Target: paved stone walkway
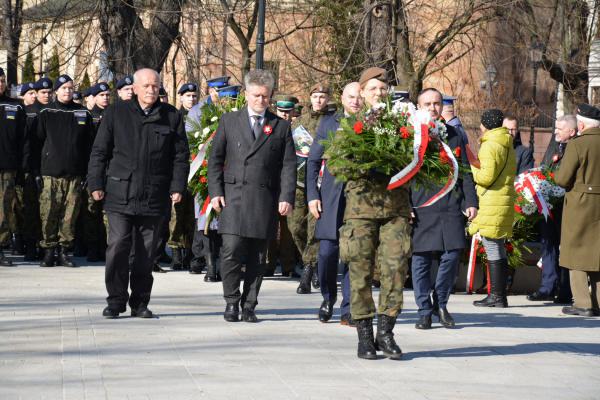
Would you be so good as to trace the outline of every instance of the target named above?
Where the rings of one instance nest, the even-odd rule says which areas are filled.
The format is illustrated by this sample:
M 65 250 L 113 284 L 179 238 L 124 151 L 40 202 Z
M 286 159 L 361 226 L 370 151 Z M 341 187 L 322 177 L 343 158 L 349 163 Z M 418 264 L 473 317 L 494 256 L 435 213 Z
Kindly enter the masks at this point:
M 320 303 L 320 294 L 295 295 L 297 281 L 280 278 L 265 279 L 258 308 L 259 324 L 227 323 L 222 318 L 221 284 L 204 283 L 201 276 L 193 276 L 185 272 L 156 273 L 151 308 L 160 317 L 148 320 L 127 317 L 109 321 L 101 317 L 104 301 L 103 266 L 97 265 L 74 269 L 59 268 L 43 269 L 28 265 L 15 268 L 0 268 L 0 399 L 252 399 L 545 399 L 600 399 L 600 318 L 586 319 L 561 315 L 559 306 L 529 303 L 523 296 L 509 297 L 510 308 L 503 310 L 484 310 L 473 307 L 471 301 L 481 296 L 453 295 L 449 308 L 459 323 L 456 330 L 438 328 L 423 332 L 414 329 L 416 315 L 412 292 L 405 291 L 406 305 L 394 332 L 406 356 L 400 361 L 386 360 L 366 361 L 356 358 L 356 331 L 339 325 L 338 313 L 332 323 L 322 324 L 316 320 L 316 310 Z

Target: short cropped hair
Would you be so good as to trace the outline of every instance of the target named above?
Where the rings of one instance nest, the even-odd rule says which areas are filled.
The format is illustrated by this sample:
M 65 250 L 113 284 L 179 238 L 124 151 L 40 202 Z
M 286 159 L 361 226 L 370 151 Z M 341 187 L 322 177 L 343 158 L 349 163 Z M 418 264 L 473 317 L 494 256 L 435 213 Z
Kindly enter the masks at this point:
M 561 116 L 557 118 L 557 122 L 565 122 L 565 124 L 567 124 L 569 128 L 573 129 L 577 129 L 577 119 L 575 115 L 570 114 L 566 114 Z
M 271 71 L 265 70 L 251 70 L 245 75 L 244 80 L 244 85 L 246 89 L 250 86 L 263 86 L 267 87 L 272 91 L 275 85 L 275 79 Z
M 420 91 L 417 96 L 417 103 L 418 103 L 421 96 L 426 93 L 431 91 L 437 93 L 440 97 L 440 101 L 443 101 L 443 96 L 441 92 L 437 89 L 432 87 L 428 88 L 426 88 Z

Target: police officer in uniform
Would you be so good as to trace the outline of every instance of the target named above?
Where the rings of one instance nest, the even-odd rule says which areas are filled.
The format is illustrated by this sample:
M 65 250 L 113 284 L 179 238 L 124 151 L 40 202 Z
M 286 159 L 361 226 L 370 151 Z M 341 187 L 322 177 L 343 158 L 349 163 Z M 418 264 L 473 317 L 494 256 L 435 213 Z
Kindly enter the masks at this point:
M 376 171 L 372 171 L 361 178 L 348 181 L 345 188 L 346 204 L 344 216 L 344 224 L 340 230 L 340 258 L 349 265 L 351 288 L 351 313 L 356 323 L 359 342 L 357 354 L 359 358 L 370 359 L 377 359 L 376 348 L 382 350 L 385 356 L 394 359 L 401 358 L 402 353 L 393 336 L 393 330 L 397 315 L 401 312 L 403 304 L 403 289 L 408 267 L 408 259 L 410 255 L 410 204 L 408 188 L 402 187 L 392 190 L 386 190 L 391 177 L 383 175 Z M 372 67 L 363 71 L 360 77 L 361 93 L 367 106 L 372 107 L 383 99 L 388 93 L 387 75 L 384 69 Z M 377 261 L 380 267 L 381 287 L 379 297 L 379 304 L 376 309 L 372 296 L 373 271 Z M 373 334 L 373 319 L 377 314 L 377 335 L 375 340 Z M 335 177 L 335 170 L 330 171 Z
M 315 289 L 319 287 L 317 275 L 315 269 L 317 263 L 318 241 L 314 238 L 315 224 L 316 220 L 308 210 L 305 185 L 306 169 L 306 158 L 297 157 L 297 183 L 294 209 L 287 221 L 295 243 L 300 253 L 303 265 L 302 276 L 297 290 L 297 294 L 307 294 L 311 292 L 311 280 Z M 292 130 L 304 127 L 314 139 L 316 136 L 316 132 L 322 117 L 333 114 L 327 105 L 330 99 L 330 88 L 320 83 L 313 86 L 310 92 L 311 109 L 293 122 Z
M 8 97 L 5 93 L 7 86 L 4 70 L 0 67 L 0 139 L 1 143 L 0 162 L 0 196 L 1 200 L 0 215 L 0 245 L 6 245 L 10 239 L 10 234 L 8 216 L 12 214 L 16 195 L 15 188 L 17 176 L 22 176 L 27 167 L 28 151 L 26 123 L 26 115 L 19 101 Z M 13 266 L 12 262 L 5 257 L 0 246 L 0 266 Z
M 125 101 L 133 98 L 133 76 L 128 75 L 118 80 L 116 86 L 118 99 Z
M 43 187 L 40 199 L 40 209 L 42 224 L 42 237 L 41 246 L 44 250 L 44 257 L 40 265 L 44 267 L 55 266 L 55 251 L 58 250 L 56 265 L 75 267 L 76 265 L 67 254 L 72 247 L 74 239 L 74 226 L 79 213 L 90 151 L 94 133 L 93 121 L 90 112 L 72 101 L 73 81 L 69 75 L 61 75 L 54 84 L 54 90 L 57 95 L 56 101 L 51 103 L 39 113 L 37 125 L 37 134 L 42 143 L 41 173 L 43 180 Z
M 190 109 L 186 123 L 186 130 L 191 131 L 201 123 L 202 107 L 206 104 L 210 104 L 219 100 L 219 90 L 228 86 L 230 77 L 228 76 L 222 76 L 207 80 L 208 96 L 199 102 Z

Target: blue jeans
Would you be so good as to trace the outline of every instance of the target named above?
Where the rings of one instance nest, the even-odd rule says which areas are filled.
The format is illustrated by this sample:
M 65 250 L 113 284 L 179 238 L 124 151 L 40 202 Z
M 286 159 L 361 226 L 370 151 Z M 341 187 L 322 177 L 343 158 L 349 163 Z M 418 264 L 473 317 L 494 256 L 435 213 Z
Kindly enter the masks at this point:
M 418 312 L 420 316 L 426 316 L 431 315 L 433 308 L 431 297 L 432 284 L 431 283 L 431 265 L 435 252 L 420 252 L 412 254 L 412 277 L 415 300 L 418 307 Z M 455 281 L 456 272 L 462 249 L 441 252 L 439 259 L 439 267 L 434 288 L 437 302 L 440 308 L 445 308 L 447 303 Z
M 337 280 L 339 256 L 339 242 L 336 240 L 320 240 L 318 258 L 318 274 L 321 293 L 324 300 L 335 301 L 337 297 Z M 341 314 L 350 313 L 350 284 L 348 268 L 344 263 L 343 273 L 341 282 L 342 286 L 342 293 Z

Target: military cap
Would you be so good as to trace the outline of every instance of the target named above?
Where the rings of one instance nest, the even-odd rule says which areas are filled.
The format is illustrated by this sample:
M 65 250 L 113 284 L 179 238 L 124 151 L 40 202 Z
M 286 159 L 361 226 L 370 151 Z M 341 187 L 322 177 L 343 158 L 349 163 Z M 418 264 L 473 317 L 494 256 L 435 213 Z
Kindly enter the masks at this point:
M 72 82 L 73 81 L 71 77 L 69 75 L 66 74 L 60 75 L 54 84 L 54 90 L 56 90 L 60 88 L 63 85 L 68 82 Z
M 281 96 L 276 102 L 276 108 L 282 111 L 291 111 L 299 101 L 295 96 L 289 96 L 285 95 L 287 96 Z
M 181 95 L 185 94 L 187 92 L 197 92 L 198 88 L 196 84 L 194 83 L 184 83 L 186 84 L 182 85 L 178 91 L 178 94 Z
M 83 96 L 82 98 L 82 93 L 78 91 L 74 91 L 76 92 L 73 92 L 73 100 L 82 100 Z
M 367 82 L 372 79 L 376 79 L 387 83 L 387 73 L 385 69 L 377 67 L 371 67 L 366 69 L 362 72 L 360 76 L 359 83 L 362 86 Z
M 330 95 L 330 88 L 326 85 L 320 84 L 322 83 L 316 83 L 311 89 L 310 93 L 311 95 L 314 93 L 324 93 L 328 95 Z
M 85 98 L 86 98 L 91 95 L 91 91 L 93 87 L 90 87 L 86 89 L 82 92 L 82 96 Z
M 443 95 L 442 99 L 443 105 L 454 105 L 454 102 L 457 98 L 453 96 L 445 95 Z
M 223 87 L 217 89 L 218 95 L 220 98 L 225 97 L 237 97 L 239 94 L 241 89 L 241 85 L 232 85 Z
M 119 90 L 126 86 L 132 85 L 133 83 L 133 77 L 129 75 L 126 76 L 117 81 L 116 85 L 116 89 Z
M 1 66 L 0 68 L 0 76 L 5 76 L 5 72 L 3 68 Z
M 20 88 L 20 96 L 24 96 L 27 92 L 31 90 L 35 90 L 35 87 L 33 82 L 25 82 L 27 83 L 23 83 Z
M 489 130 L 501 127 L 504 119 L 504 115 L 502 111 L 498 109 L 488 109 L 483 112 L 481 119 L 481 123 L 485 128 Z
M 207 86 L 210 88 L 220 88 L 228 86 L 230 77 L 228 76 L 224 76 L 220 77 L 214 78 L 207 80 Z
M 52 89 L 53 85 L 53 83 L 51 79 L 46 77 L 43 77 L 34 83 L 34 86 L 35 90 L 50 89 Z
M 89 90 L 89 94 L 95 96 L 102 92 L 108 91 L 111 89 L 110 88 L 106 82 L 100 82 L 90 88 Z
M 577 116 L 578 115 L 582 117 L 591 119 L 596 120 L 600 120 L 600 109 L 597 108 L 589 104 L 583 103 L 578 106 L 577 112 Z

